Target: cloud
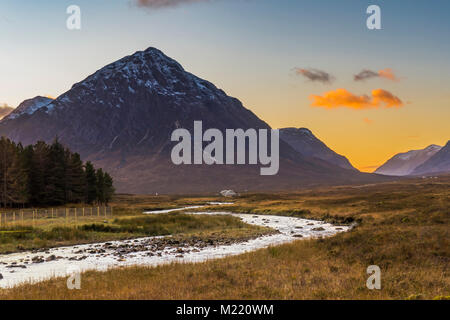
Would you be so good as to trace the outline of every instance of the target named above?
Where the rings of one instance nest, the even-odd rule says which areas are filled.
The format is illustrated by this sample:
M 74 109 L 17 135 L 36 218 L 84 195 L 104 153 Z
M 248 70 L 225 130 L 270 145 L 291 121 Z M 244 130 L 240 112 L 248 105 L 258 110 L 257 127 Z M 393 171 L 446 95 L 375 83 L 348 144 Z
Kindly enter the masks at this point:
M 373 122 L 374 121 L 368 118 L 364 118 L 363 120 L 366 124 L 371 125 Z
M 376 72 L 369 70 L 364 70 L 359 73 L 353 76 L 355 81 L 360 81 L 372 78 L 379 77 L 379 74 Z
M 357 81 L 362 81 L 374 78 L 383 78 L 388 79 L 394 81 L 399 81 L 399 80 L 394 73 L 392 69 L 388 68 L 382 70 L 380 70 L 376 72 L 368 69 L 363 70 L 354 76 L 354 80 Z
M 394 81 L 398 81 L 398 79 L 393 72 L 393 70 L 389 68 L 385 68 L 387 69 L 379 70 L 378 72 L 380 77 L 388 79 Z
M 381 104 L 385 104 L 385 107 L 388 108 L 396 107 L 397 108 L 403 106 L 403 103 L 400 98 L 399 98 L 395 96 L 390 92 L 382 89 L 376 89 L 372 91 L 373 101 L 373 102 L 376 106 L 380 106 Z
M 327 72 L 316 69 L 312 69 L 311 67 L 310 69 L 294 68 L 295 72 L 297 75 L 301 75 L 308 79 L 309 80 L 314 82 L 315 81 L 325 83 L 331 83 L 334 79 L 334 77 L 328 73 Z
M 372 90 L 372 96 L 364 95 L 357 96 L 353 94 L 345 89 L 337 89 L 334 91 L 325 92 L 322 96 L 316 95 L 310 95 L 310 99 L 312 102 L 311 106 L 316 107 L 322 107 L 328 109 L 333 109 L 341 107 L 359 110 L 366 109 L 378 108 L 382 107 L 387 108 L 398 108 L 403 106 L 403 101 L 388 91 L 381 89 Z
M 132 0 L 137 6 L 142 7 L 146 7 L 154 9 L 158 9 L 168 7 L 174 7 L 179 5 L 192 3 L 203 2 L 207 2 L 211 0 Z

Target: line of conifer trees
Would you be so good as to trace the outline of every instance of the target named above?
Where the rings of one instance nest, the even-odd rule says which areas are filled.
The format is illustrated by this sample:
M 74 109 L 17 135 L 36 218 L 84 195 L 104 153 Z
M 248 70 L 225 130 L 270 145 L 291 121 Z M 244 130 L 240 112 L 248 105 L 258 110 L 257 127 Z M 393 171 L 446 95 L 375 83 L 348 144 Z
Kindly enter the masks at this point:
M 51 144 L 40 141 L 24 148 L 21 143 L 17 144 L 5 137 L 0 137 L 0 206 L 8 207 L 63 205 L 68 203 L 107 204 L 111 199 L 114 192 L 113 181 L 110 175 L 100 168 L 96 170 L 90 161 L 83 164 L 79 154 L 72 152 L 61 144 L 57 139 Z

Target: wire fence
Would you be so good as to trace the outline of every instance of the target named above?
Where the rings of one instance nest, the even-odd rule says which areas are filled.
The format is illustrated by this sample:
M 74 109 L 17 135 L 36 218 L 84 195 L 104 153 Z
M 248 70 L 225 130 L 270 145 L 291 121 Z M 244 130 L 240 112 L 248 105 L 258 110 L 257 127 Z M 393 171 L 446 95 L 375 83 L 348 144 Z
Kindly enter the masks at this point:
M 69 208 L 28 209 L 23 209 L 21 210 L 0 212 L 0 227 L 8 227 L 17 226 L 34 225 L 51 220 L 57 221 L 68 224 L 80 221 L 103 220 L 113 217 L 113 207 L 107 206 L 99 206 L 95 207 Z

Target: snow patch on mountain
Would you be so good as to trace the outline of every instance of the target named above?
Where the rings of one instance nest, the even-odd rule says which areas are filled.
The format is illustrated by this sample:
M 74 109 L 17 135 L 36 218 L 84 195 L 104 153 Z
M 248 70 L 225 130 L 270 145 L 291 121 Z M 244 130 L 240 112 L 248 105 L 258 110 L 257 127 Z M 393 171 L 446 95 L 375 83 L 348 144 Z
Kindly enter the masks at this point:
M 53 99 L 46 97 L 40 96 L 38 96 L 31 99 L 25 100 L 6 117 L 5 116 L 5 120 L 8 120 L 15 119 L 24 115 L 30 115 L 34 113 L 38 110 L 50 104 L 53 100 Z

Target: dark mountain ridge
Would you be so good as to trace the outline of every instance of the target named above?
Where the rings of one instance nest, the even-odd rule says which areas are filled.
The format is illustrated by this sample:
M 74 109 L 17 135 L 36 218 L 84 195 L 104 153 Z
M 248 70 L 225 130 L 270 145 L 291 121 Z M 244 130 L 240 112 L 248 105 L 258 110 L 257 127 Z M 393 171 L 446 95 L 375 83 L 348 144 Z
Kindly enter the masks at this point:
M 280 131 L 280 138 L 289 144 L 294 150 L 307 157 L 320 159 L 336 165 L 342 168 L 357 171 L 357 169 L 353 167 L 347 158 L 338 154 L 332 150 L 324 143 L 320 140 L 307 128 L 282 128 Z

